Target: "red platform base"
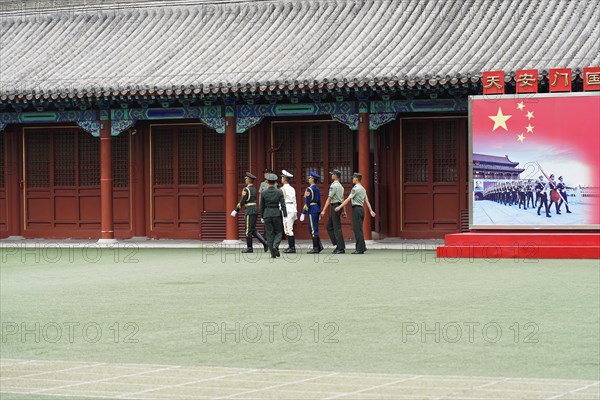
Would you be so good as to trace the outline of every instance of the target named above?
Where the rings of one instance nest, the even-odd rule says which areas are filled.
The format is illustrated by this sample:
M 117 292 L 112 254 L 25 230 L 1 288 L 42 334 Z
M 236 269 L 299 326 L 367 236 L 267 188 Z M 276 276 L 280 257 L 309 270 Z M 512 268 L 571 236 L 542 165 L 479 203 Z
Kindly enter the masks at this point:
M 468 232 L 470 233 L 450 234 L 445 236 L 445 245 L 437 248 L 437 257 L 444 258 L 485 258 L 489 259 L 508 258 L 549 259 L 600 259 L 600 233 L 582 233 L 524 232 L 517 233 L 513 232 Z

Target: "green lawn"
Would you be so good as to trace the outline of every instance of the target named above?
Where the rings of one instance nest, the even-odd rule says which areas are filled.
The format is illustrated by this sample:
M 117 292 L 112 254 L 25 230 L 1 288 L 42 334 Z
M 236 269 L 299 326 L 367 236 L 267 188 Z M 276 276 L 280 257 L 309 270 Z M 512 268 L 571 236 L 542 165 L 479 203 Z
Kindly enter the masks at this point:
M 36 255 L 12 250 L 0 255 L 0 318 L 2 325 L 1 358 L 91 361 L 399 373 L 588 379 L 599 380 L 600 304 L 600 270 L 597 260 L 541 260 L 537 262 L 466 260 L 460 262 L 436 261 L 432 251 L 405 256 L 401 251 L 371 251 L 363 256 L 341 255 L 336 257 L 303 255 L 295 262 L 278 259 L 274 263 L 264 256 L 256 261 L 237 259 L 235 255 L 203 254 L 201 250 L 141 250 L 137 252 L 104 250 L 99 258 L 93 249 L 87 252 L 63 250 L 60 258 L 54 248 Z

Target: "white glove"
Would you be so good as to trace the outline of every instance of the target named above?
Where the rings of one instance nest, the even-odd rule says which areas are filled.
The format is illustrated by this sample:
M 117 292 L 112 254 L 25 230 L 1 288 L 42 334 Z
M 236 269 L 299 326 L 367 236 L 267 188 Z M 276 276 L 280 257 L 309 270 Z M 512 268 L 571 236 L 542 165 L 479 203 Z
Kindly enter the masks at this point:
M 230 215 L 233 217 L 235 217 L 236 216 L 238 212 L 234 210 L 235 211 L 232 211 Z
M 300 219 L 300 220 L 302 223 L 305 219 L 305 214 L 301 214 Z
M 264 219 L 262 218 L 260 219 L 261 223 L 265 224 L 264 223 Z
M 283 217 L 283 222 L 286 226 L 288 222 L 288 217 Z

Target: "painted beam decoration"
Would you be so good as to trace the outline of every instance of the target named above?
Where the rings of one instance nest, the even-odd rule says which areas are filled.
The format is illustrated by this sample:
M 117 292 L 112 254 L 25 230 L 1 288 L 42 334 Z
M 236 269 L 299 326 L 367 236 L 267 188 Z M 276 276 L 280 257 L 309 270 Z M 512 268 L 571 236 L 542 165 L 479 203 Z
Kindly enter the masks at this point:
M 555 93 L 528 95 L 502 95 L 491 101 L 488 96 L 470 96 L 469 101 L 470 126 L 469 130 L 470 150 L 470 229 L 600 229 L 600 134 L 600 92 L 581 93 Z
M 0 113 L 0 131 L 9 124 L 45 123 L 69 122 L 78 124 L 83 129 L 94 136 L 99 137 L 100 133 L 100 124 L 98 120 L 98 112 L 94 110 L 88 110 L 84 111 L 59 111 L 37 112 L 24 112 Z

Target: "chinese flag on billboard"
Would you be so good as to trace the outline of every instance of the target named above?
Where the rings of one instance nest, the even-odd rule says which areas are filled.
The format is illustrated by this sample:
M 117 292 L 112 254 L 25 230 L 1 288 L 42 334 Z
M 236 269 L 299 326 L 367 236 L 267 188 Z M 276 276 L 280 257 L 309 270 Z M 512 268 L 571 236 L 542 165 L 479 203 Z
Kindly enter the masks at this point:
M 481 228 L 494 228 L 503 227 L 560 229 L 565 228 L 600 229 L 600 111 L 600 93 L 582 93 L 539 94 L 527 96 L 506 95 L 494 100 L 481 96 L 470 97 L 470 107 L 472 152 L 473 205 L 472 225 Z M 542 201 L 542 192 L 546 195 L 546 202 Z

